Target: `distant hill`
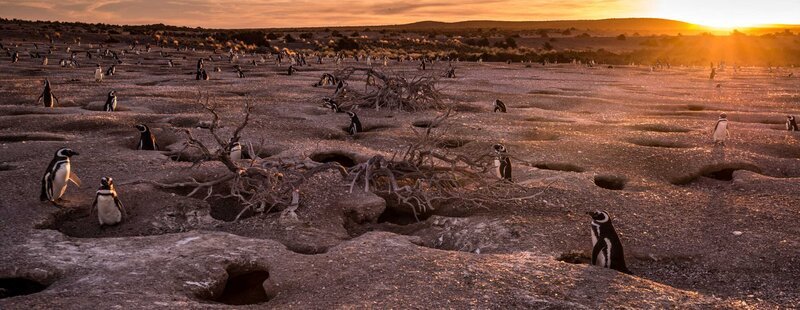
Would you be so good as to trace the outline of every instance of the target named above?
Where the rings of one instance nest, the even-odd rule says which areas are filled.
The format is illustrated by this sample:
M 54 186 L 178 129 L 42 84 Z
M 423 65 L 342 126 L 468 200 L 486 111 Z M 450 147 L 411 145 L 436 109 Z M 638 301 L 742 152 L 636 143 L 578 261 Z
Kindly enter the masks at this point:
M 583 20 L 530 21 L 496 21 L 484 20 L 453 22 L 452 23 L 431 21 L 423 21 L 409 24 L 385 26 L 387 28 L 394 28 L 410 30 L 428 30 L 432 29 L 445 30 L 474 29 L 487 29 L 494 28 L 506 30 L 551 29 L 564 29 L 575 28 L 579 30 L 586 29 L 597 31 L 628 31 L 651 32 L 662 32 L 666 33 L 686 31 L 694 31 L 705 30 L 702 26 L 674 20 L 651 18 L 623 18 L 621 19 Z

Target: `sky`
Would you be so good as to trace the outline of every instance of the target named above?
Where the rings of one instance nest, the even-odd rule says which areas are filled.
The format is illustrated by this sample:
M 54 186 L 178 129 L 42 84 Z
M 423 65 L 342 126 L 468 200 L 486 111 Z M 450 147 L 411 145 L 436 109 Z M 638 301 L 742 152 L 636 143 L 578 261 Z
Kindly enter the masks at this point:
M 0 17 L 33 20 L 51 20 L 119 24 L 147 24 L 160 23 L 183 26 L 213 28 L 256 28 L 279 27 L 380 25 L 398 24 L 429 20 L 448 22 L 470 20 L 500 20 L 519 21 L 640 17 L 660 17 L 719 27 L 742 27 L 757 24 L 800 24 L 800 0 L 763 0 L 755 1 L 733 0 L 459 0 L 369 0 L 365 1 L 347 0 L 248 0 L 225 1 L 205 0 L 63 0 L 55 1 L 33 0 L 0 0 Z

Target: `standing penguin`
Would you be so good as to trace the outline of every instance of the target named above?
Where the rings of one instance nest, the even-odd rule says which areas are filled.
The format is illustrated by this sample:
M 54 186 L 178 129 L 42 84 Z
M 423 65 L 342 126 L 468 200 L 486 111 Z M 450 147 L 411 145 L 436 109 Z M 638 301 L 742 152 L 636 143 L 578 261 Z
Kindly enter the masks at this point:
M 494 112 L 506 113 L 507 111 L 505 104 L 500 100 L 498 99 L 496 99 L 494 103 L 493 113 Z
M 288 70 L 287 75 L 291 76 L 293 73 L 297 71 L 294 67 L 295 66 L 291 65 L 288 68 Z
M 117 65 L 112 64 L 106 71 L 106 76 L 113 76 L 115 74 L 116 66 Z
M 62 197 L 67 187 L 68 181 L 71 181 L 80 187 L 80 180 L 77 175 L 71 172 L 70 156 L 80 155 L 71 149 L 67 148 L 60 148 L 55 154 L 48 166 L 42 178 L 40 197 L 40 201 L 47 201 L 54 202 Z
M 713 141 L 715 145 L 725 145 L 725 140 L 729 137 L 729 132 L 727 128 L 728 126 L 728 122 L 726 113 L 721 113 L 719 118 L 713 130 Z
M 111 112 L 115 111 L 117 107 L 117 97 L 114 90 L 113 90 L 108 93 L 107 99 L 104 106 L 104 111 Z
M 41 100 L 42 100 L 45 107 L 54 107 L 54 104 L 59 102 L 58 98 L 53 94 L 50 83 L 48 79 L 45 79 L 44 88 L 43 92 L 37 99 L 37 105 L 40 99 Z
M 345 85 L 343 81 L 341 80 L 339 80 L 337 84 L 336 90 L 335 90 L 333 98 L 335 98 L 344 93 L 345 91 Z
M 788 115 L 787 118 L 786 126 L 788 131 L 798 131 L 798 126 L 796 122 L 795 117 L 791 115 Z
M 127 215 L 123 206 L 119 199 L 113 183 L 113 179 L 109 177 L 103 177 L 101 180 L 101 185 L 98 189 L 92 206 L 91 212 L 96 212 L 100 226 L 107 225 L 116 225 L 122 221 L 123 217 Z
M 501 179 L 507 181 L 512 182 L 512 171 L 511 164 L 506 147 L 502 144 L 494 144 L 493 148 L 495 152 L 495 156 L 494 165 L 496 169 L 496 175 Z
M 716 74 L 716 68 L 712 68 L 711 71 L 709 79 L 712 80 L 715 78 Z
M 355 135 L 363 130 L 362 126 L 358 117 L 354 112 L 348 111 L 347 114 L 350 117 L 351 121 L 350 125 L 348 127 L 348 131 L 351 135 Z
M 597 266 L 613 269 L 628 274 L 633 274 L 626 266 L 623 249 L 621 242 L 611 222 L 609 214 L 604 211 L 597 210 L 593 212 L 587 212 L 592 218 L 591 226 L 592 232 L 592 251 L 591 264 Z
M 104 74 L 103 73 L 102 67 L 98 64 L 94 72 L 94 77 L 96 82 L 101 82 L 103 79 Z
M 138 150 L 158 150 L 158 144 L 156 143 L 156 139 L 154 135 L 150 131 L 149 127 L 143 124 L 138 124 L 134 126 L 139 130 L 140 134 L 140 138 L 137 147 Z
M 14 51 L 11 56 L 12 58 L 12 63 L 17 63 L 19 60 L 19 55 L 17 51 Z

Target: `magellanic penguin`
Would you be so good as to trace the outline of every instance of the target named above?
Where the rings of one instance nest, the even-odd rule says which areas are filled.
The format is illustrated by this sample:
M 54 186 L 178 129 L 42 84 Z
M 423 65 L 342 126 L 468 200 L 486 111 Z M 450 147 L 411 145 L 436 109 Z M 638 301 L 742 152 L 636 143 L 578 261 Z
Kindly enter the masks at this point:
M 107 99 L 104 106 L 104 111 L 111 112 L 115 111 L 117 107 L 117 97 L 114 90 L 113 90 L 108 93 Z
M 340 94 L 344 94 L 345 90 L 345 85 L 343 81 L 341 80 L 339 80 L 333 97 L 335 98 L 339 96 Z
M 101 185 L 98 189 L 93 203 L 91 211 L 96 212 L 100 226 L 107 225 L 116 225 L 122 221 L 123 217 L 127 215 L 123 206 L 118 197 L 112 178 L 108 177 L 103 177 L 101 180 Z
M 495 152 L 495 156 L 494 165 L 496 169 L 496 175 L 503 180 L 511 182 L 512 180 L 512 171 L 511 164 L 506 147 L 502 144 L 494 144 L 493 148 Z
M 626 267 L 623 249 L 621 242 L 611 222 L 609 214 L 604 211 L 597 210 L 597 211 L 586 213 L 592 217 L 591 227 L 592 231 L 592 254 L 591 261 L 592 265 L 601 266 L 629 274 L 633 273 Z
M 143 124 L 137 124 L 135 127 L 139 130 L 140 134 L 140 138 L 137 147 L 138 150 L 158 150 L 158 144 L 156 143 L 156 139 L 154 135 L 150 131 L 149 127 Z
M 45 79 L 44 88 L 43 92 L 37 99 L 37 105 L 40 99 L 41 100 L 42 100 L 45 107 L 54 107 L 54 103 L 55 104 L 59 103 L 59 99 L 53 94 L 50 83 L 48 79 Z
M 79 154 L 71 149 L 67 148 L 60 148 L 55 154 L 48 166 L 42 178 L 40 201 L 49 201 L 54 202 L 62 197 L 67 187 L 68 180 L 80 187 L 80 179 L 71 170 L 70 157 Z
M 715 125 L 713 132 L 713 141 L 715 145 L 724 145 L 726 140 L 729 135 L 728 126 L 728 122 L 726 113 L 721 113 L 719 118 Z
M 358 117 L 354 112 L 348 111 L 347 114 L 350 117 L 351 121 L 350 125 L 348 127 L 348 131 L 351 135 L 355 135 L 363 130 L 361 123 Z
M 794 116 L 790 115 L 788 115 L 787 118 L 787 124 L 786 122 L 787 130 L 790 131 L 799 131 L 798 126 Z
M 507 111 L 505 104 L 500 100 L 498 99 L 496 99 L 494 103 L 494 105 L 493 112 L 497 112 L 506 113 Z
M 329 108 L 335 113 L 341 113 L 343 112 L 340 107 L 336 101 L 328 97 L 324 97 L 323 100 L 324 104 Z

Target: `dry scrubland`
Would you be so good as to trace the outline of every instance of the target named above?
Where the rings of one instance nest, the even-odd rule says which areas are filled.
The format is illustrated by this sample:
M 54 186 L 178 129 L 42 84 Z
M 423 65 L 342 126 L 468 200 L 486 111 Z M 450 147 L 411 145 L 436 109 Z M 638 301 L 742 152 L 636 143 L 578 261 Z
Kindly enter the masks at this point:
M 442 111 L 357 110 L 367 131 L 351 139 L 343 129 L 350 120 L 321 106 L 321 97 L 332 95 L 334 89 L 310 87 L 324 73 L 334 71 L 334 64 L 312 65 L 289 77 L 272 62 L 253 68 L 248 57 L 240 58 L 247 77 L 239 80 L 227 61 L 207 62 L 206 68 L 221 67 L 209 81 L 194 81 L 195 60 L 208 52 L 168 52 L 179 66 L 170 69 L 156 51 L 128 57 L 113 76 L 98 84 L 92 79 L 93 60 L 76 70 L 54 66 L 66 46 L 60 43 L 47 68 L 26 57 L 12 65 L 5 56 L 0 64 L 0 219 L 0 284 L 36 293 L 0 299 L 0 308 L 60 307 L 79 308 L 225 307 L 225 303 L 256 303 L 270 307 L 553 308 L 788 308 L 800 306 L 800 199 L 800 135 L 784 131 L 785 114 L 800 115 L 798 79 L 754 67 L 723 71 L 711 82 L 706 68 L 678 67 L 652 72 L 646 67 L 550 65 L 457 62 L 457 79 L 440 79 L 439 86 L 455 113 L 434 131 L 445 136 L 440 151 L 470 155 L 487 153 L 494 143 L 503 142 L 512 153 L 515 183 L 541 195 L 517 204 L 443 204 L 415 219 L 408 209 L 369 193 L 347 193 L 348 183 L 335 172 L 319 174 L 303 183 L 297 221 L 276 212 L 244 215 L 239 221 L 229 221 L 240 211 L 235 201 L 213 198 L 206 201 L 131 180 L 172 181 L 224 172 L 219 163 L 207 162 L 196 168 L 158 152 L 133 150 L 138 136 L 134 123 L 149 124 L 163 147 L 179 148 L 186 127 L 208 142 L 209 137 L 200 128 L 211 118 L 196 105 L 197 92 L 210 92 L 221 105 L 225 133 L 233 130 L 247 97 L 255 103 L 252 122 L 243 132 L 244 142 L 266 141 L 261 157 L 336 160 L 348 166 L 379 154 L 390 156 L 414 140 L 413 124 L 432 119 Z M 609 210 L 622 239 L 633 276 L 586 265 L 591 246 L 587 210 Z M 71 163 L 85 186 L 68 188 L 62 209 L 38 201 L 39 180 L 55 149 L 66 145 L 81 153 Z M 119 226 L 100 229 L 87 212 L 101 176 L 113 177 L 130 216 Z M 729 114 L 732 138 L 724 149 L 712 147 L 709 132 L 721 110 Z M 34 104 L 44 78 L 49 78 L 62 105 L 50 110 Z M 119 97 L 119 112 L 98 111 L 112 88 Z M 386 72 L 417 74 L 416 63 L 391 63 Z M 491 102 L 498 97 L 508 105 L 508 114 L 491 114 Z M 444 71 L 444 62 L 432 66 L 437 75 Z M 365 66 L 348 60 L 346 65 Z

